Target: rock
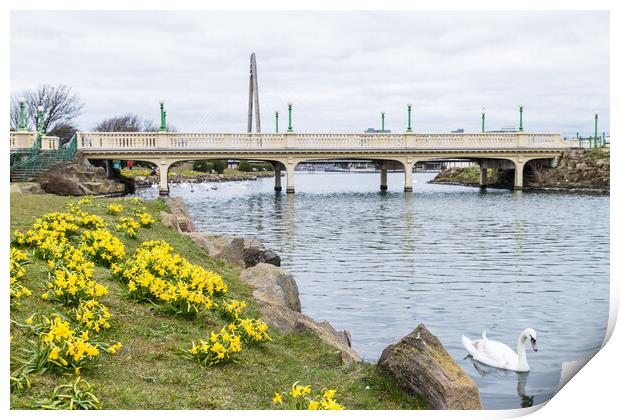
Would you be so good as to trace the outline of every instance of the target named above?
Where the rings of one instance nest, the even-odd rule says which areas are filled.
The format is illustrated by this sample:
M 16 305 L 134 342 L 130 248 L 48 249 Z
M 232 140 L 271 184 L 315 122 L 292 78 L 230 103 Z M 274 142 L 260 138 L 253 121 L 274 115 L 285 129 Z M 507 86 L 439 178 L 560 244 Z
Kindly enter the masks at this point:
M 430 408 L 435 409 L 482 409 L 478 388 L 476 384 L 463 370 L 446 351 L 438 339 L 427 330 L 421 323 L 415 330 L 400 341 L 385 348 L 378 362 L 378 366 L 392 376 L 405 391 L 411 394 L 424 396 Z
M 341 361 L 345 364 L 362 361 L 361 357 L 351 348 L 350 335 L 349 331 L 336 331 L 327 321 L 318 322 L 307 316 L 301 313 L 280 305 L 261 300 L 261 319 L 270 325 L 276 327 L 281 331 L 286 332 L 294 332 L 315 334 L 321 341 L 333 347 L 340 352 Z
M 265 263 L 274 265 L 279 267 L 281 263 L 280 257 L 274 251 L 265 249 L 265 246 L 259 241 L 253 238 L 244 238 L 244 255 L 245 267 L 248 268 L 252 267 L 260 263 Z
M 276 305 L 282 306 L 297 312 L 301 312 L 301 305 L 297 285 L 293 276 L 285 270 L 270 264 L 260 263 L 255 266 L 244 270 L 238 278 L 256 288 L 253 293 L 253 297 L 261 301 Z
M 170 209 L 172 214 L 176 216 L 178 224 L 179 232 L 190 233 L 196 231 L 188 209 L 185 202 L 182 198 L 178 198 L 166 197 L 164 200 Z
M 40 185 L 36 182 L 13 182 L 10 186 L 10 192 L 23 193 L 29 193 L 34 194 L 43 193 L 43 190 Z
M 103 189 L 103 184 L 100 182 L 87 181 L 89 182 L 82 182 L 82 185 L 87 188 L 95 194 L 101 194 Z
M 163 225 L 167 227 L 171 228 L 179 232 L 180 232 L 180 228 L 179 226 L 177 217 L 175 215 L 168 213 L 164 211 L 160 211 L 160 217 Z
M 79 183 L 68 177 L 58 172 L 47 172 L 40 175 L 38 180 L 41 187 L 46 193 L 61 195 L 70 195 L 74 196 L 79 195 L 83 195 L 87 189 Z
M 241 237 L 226 235 L 209 235 L 198 232 L 189 232 L 188 234 L 197 245 L 206 250 L 210 257 L 217 260 L 222 260 L 230 264 L 245 267 L 244 254 L 244 245 L 243 238 Z

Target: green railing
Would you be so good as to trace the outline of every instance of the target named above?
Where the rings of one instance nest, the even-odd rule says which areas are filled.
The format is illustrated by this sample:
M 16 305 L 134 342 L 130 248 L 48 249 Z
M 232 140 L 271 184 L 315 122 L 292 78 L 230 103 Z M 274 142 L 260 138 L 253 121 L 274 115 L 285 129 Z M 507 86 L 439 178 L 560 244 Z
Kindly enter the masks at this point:
M 43 172 L 53 165 L 60 162 L 72 160 L 77 150 L 77 140 L 75 134 L 69 142 L 61 146 L 54 150 L 41 150 L 33 147 L 30 157 L 24 160 L 16 161 L 10 168 L 11 174 L 15 173 L 19 174 L 18 178 L 22 181 L 29 179 Z

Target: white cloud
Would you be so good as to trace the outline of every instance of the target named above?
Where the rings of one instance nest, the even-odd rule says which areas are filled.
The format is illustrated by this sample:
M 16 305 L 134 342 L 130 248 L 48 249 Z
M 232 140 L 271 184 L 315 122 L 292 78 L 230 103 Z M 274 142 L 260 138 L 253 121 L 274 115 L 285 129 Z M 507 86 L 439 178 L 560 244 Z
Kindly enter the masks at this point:
M 170 123 L 184 131 L 243 131 L 246 125 L 249 54 L 257 53 L 263 132 L 274 129 L 273 111 L 279 109 L 283 118 L 288 100 L 294 101 L 294 126 L 297 131 L 358 131 L 379 124 L 380 111 L 386 111 L 386 126 L 398 132 L 406 128 L 406 102 L 414 103 L 414 128 L 419 131 L 437 132 L 460 128 L 478 131 L 480 107 L 487 107 L 487 128 L 517 125 L 517 104 L 526 104 L 526 129 L 533 131 L 588 132 L 593 130 L 593 111 L 599 111 L 602 128 L 609 131 L 609 14 L 605 12 L 173 12 L 88 12 L 13 12 L 11 16 L 11 88 L 13 92 L 45 83 L 64 83 L 73 87 L 87 105 L 78 123 L 85 130 L 104 118 L 130 111 L 157 121 L 159 98 L 165 98 Z

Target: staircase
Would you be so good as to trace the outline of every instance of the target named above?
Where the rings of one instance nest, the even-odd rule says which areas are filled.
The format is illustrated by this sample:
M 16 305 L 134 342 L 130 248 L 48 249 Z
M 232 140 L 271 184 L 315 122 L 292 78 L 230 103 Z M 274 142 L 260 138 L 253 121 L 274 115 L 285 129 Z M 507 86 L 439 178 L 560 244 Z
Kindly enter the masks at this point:
M 31 157 L 11 165 L 10 174 L 10 182 L 21 182 L 34 180 L 42 173 L 47 171 L 52 166 L 60 162 L 69 161 L 72 159 L 76 151 L 76 139 L 74 135 L 71 141 L 55 150 L 43 150 L 33 151 Z

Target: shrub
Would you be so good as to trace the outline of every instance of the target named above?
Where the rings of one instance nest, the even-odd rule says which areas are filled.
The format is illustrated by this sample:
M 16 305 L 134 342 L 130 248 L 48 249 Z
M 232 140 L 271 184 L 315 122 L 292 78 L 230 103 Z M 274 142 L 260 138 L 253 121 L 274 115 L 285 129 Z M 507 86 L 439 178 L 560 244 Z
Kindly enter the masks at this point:
M 226 160 L 214 160 L 213 163 L 215 171 L 219 174 L 223 174 L 225 169 L 228 167 L 228 161 Z
M 25 274 L 24 265 L 28 264 L 27 255 L 23 252 L 12 247 L 10 249 L 10 296 L 11 304 L 15 303 L 22 297 L 31 295 L 33 293 L 27 288 L 21 284 L 20 280 Z
M 267 333 L 269 326 L 264 322 L 260 320 L 248 318 L 238 318 L 232 326 L 233 329 L 238 332 L 243 341 L 247 343 L 262 343 L 272 341 L 271 337 Z
M 199 340 L 198 344 L 192 342 L 192 347 L 188 350 L 181 350 L 187 357 L 192 358 L 198 361 L 202 366 L 209 366 L 219 364 L 223 364 L 233 360 L 235 355 L 241 351 L 240 337 L 234 334 L 234 332 L 224 327 L 217 333 L 211 332 L 210 336 L 208 340 Z
M 275 393 L 272 402 L 276 408 L 291 410 L 341 410 L 345 408 L 334 400 L 336 390 L 324 389 L 321 393 L 311 397 L 312 390 L 310 385 L 299 385 L 297 381 L 291 388 L 290 392 Z
M 88 255 L 92 261 L 105 267 L 109 267 L 113 263 L 120 262 L 125 255 L 125 248 L 122 242 L 108 230 L 102 229 L 96 230 L 87 230 L 82 233 L 81 238 L 82 242 L 80 248 Z
M 47 193 L 59 195 L 66 195 L 74 196 L 82 194 L 82 191 L 78 183 L 60 173 L 54 172 L 48 172 L 39 176 L 38 180 L 43 190 Z
M 192 166 L 193 170 L 201 172 L 210 172 L 214 169 L 214 165 L 212 161 L 205 160 L 202 160 L 198 161 L 194 161 Z
M 273 171 L 274 169 L 271 163 L 265 162 L 264 163 L 250 162 L 246 160 L 241 160 L 239 164 L 239 170 L 243 172 L 253 172 L 254 170 L 259 171 Z
M 101 404 L 98 398 L 94 395 L 92 386 L 86 381 L 78 377 L 74 382 L 57 386 L 54 390 L 52 395 L 49 399 L 36 401 L 35 406 L 38 408 L 58 410 L 92 410 L 101 409 Z

